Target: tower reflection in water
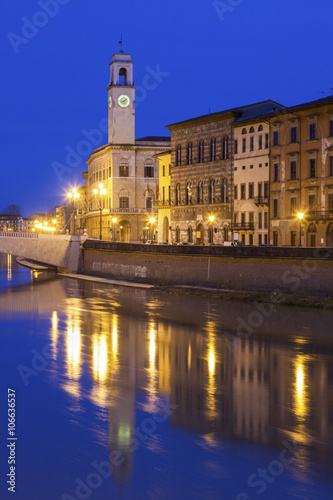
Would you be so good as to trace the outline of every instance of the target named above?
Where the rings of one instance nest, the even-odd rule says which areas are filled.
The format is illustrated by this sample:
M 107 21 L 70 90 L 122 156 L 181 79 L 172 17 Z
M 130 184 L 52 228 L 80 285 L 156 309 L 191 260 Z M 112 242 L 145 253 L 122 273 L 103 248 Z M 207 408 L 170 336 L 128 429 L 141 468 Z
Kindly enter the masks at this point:
M 300 471 L 305 471 L 312 462 L 331 464 L 329 447 L 325 443 L 332 443 L 333 425 L 332 421 L 333 391 L 332 354 L 318 345 L 315 355 L 311 343 L 294 340 L 282 343 L 262 338 L 236 339 L 231 345 L 219 331 L 219 324 L 211 319 L 201 328 L 171 323 L 154 316 L 151 310 L 140 318 L 122 312 L 121 307 L 110 307 L 106 301 L 102 310 L 97 311 L 83 300 L 78 300 L 75 307 L 69 307 L 66 320 L 66 365 L 67 381 L 65 388 L 76 400 L 84 397 L 83 375 L 88 368 L 93 383 L 88 397 L 99 408 L 108 412 L 109 432 L 109 451 L 111 457 L 123 457 L 113 468 L 113 480 L 122 483 L 128 481 L 132 475 L 135 459 L 136 442 L 155 452 L 153 435 L 142 441 L 138 437 L 141 421 L 137 421 L 138 407 L 144 416 L 158 413 L 162 401 L 167 400 L 172 407 L 170 419 L 173 426 L 194 430 L 200 433 L 203 446 L 215 446 L 227 437 L 283 449 L 283 440 L 288 439 L 298 442 L 299 450 L 296 460 Z M 53 311 L 51 320 L 52 328 L 51 333 L 55 356 L 60 344 L 57 313 Z

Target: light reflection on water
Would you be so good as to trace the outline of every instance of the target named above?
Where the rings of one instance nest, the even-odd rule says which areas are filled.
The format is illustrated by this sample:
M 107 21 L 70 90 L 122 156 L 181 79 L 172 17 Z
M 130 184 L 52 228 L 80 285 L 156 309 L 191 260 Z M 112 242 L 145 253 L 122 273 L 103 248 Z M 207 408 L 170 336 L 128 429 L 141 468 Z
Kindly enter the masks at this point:
M 0 293 L 1 317 L 15 321 L 17 310 L 21 315 L 14 334 L 5 321 L 2 330 L 12 368 L 5 376 L 7 385 L 16 385 L 20 394 L 21 434 L 21 482 L 26 486 L 24 500 L 35 499 L 32 470 L 36 467 L 46 467 L 47 463 L 39 463 L 37 457 L 44 443 L 36 444 L 36 432 L 45 434 L 52 465 L 51 479 L 43 484 L 42 497 L 52 500 L 66 493 L 75 497 L 76 477 L 84 479 L 94 470 L 91 465 L 94 460 L 105 460 L 113 465 L 112 477 L 105 479 L 96 491 L 96 498 L 151 499 L 235 499 L 243 493 L 256 499 L 256 489 L 248 484 L 248 477 L 277 460 L 286 443 L 296 443 L 297 449 L 293 459 L 261 498 L 328 498 L 333 495 L 332 477 L 333 413 L 333 344 L 328 338 L 332 317 L 331 312 L 309 311 L 286 308 L 278 309 L 271 321 L 246 340 L 235 336 L 235 317 L 245 317 L 253 309 L 251 304 L 223 303 L 199 298 L 157 295 L 153 291 L 106 287 L 97 284 L 56 278 L 50 281 L 40 279 L 31 286 L 20 286 Z M 30 379 L 26 388 L 16 371 L 17 364 L 29 365 L 31 348 L 41 352 L 46 343 L 52 347 L 48 366 Z M 28 417 L 32 402 L 40 408 L 35 421 Z M 299 328 L 290 328 L 290 314 Z M 27 336 L 24 328 L 33 328 L 33 336 Z M 56 434 L 57 420 L 63 432 Z M 280 328 L 278 337 L 274 330 L 277 324 Z M 19 340 L 20 349 L 13 349 Z M 300 334 L 306 329 L 309 335 Z

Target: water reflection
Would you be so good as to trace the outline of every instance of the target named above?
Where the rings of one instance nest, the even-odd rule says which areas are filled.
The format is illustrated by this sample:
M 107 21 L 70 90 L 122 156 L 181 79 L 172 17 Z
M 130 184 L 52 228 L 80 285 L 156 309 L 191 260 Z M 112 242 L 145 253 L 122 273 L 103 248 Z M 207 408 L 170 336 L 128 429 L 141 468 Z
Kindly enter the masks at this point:
M 304 310 L 292 310 L 300 325 L 289 336 L 288 327 L 278 336 L 265 330 L 241 340 L 231 328 L 225 333 L 233 318 L 250 310 L 249 305 L 225 304 L 173 297 L 165 301 L 153 300 L 153 291 L 104 288 L 94 283 L 79 283 L 73 280 L 56 281 L 36 285 L 32 294 L 41 299 L 35 303 L 25 287 L 15 293 L 21 307 L 37 307 L 40 315 L 45 315 L 51 324 L 49 333 L 53 351 L 52 373 L 72 399 L 72 410 L 88 401 L 107 416 L 109 453 L 114 457 L 116 453 L 123 458 L 113 469 L 113 480 L 119 483 L 130 482 L 138 465 L 135 451 L 137 443 L 156 456 L 162 454 L 168 439 L 156 423 L 157 430 L 149 433 L 142 423 L 146 417 L 159 414 L 162 400 L 170 404 L 170 422 L 173 429 L 190 431 L 201 438 L 206 450 L 221 447 L 224 440 L 258 444 L 281 451 L 285 439 L 298 442 L 298 453 L 294 465 L 294 476 L 300 478 L 316 469 L 333 471 L 333 343 L 317 333 L 317 323 L 323 319 L 321 334 L 325 335 L 324 325 L 331 325 L 332 315 L 329 311 L 323 315 L 315 311 L 304 315 Z M 278 309 L 271 323 L 288 324 L 291 308 Z M 18 301 L 11 301 L 10 293 L 1 297 L 2 303 L 16 310 Z M 307 336 L 301 333 L 306 326 Z M 158 308 L 155 316 L 153 304 Z

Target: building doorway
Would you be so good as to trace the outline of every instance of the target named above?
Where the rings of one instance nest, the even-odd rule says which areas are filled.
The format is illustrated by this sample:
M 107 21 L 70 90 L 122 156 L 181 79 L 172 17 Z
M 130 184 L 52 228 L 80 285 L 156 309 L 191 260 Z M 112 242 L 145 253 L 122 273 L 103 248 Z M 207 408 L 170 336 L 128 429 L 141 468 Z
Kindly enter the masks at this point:
M 123 220 L 121 221 L 120 221 L 118 226 L 119 236 L 119 241 L 122 242 L 129 242 L 130 240 L 130 224 L 128 221 L 124 220 Z
M 316 236 L 317 230 L 315 224 L 311 223 L 308 229 L 308 239 L 307 243 L 309 247 L 316 247 Z

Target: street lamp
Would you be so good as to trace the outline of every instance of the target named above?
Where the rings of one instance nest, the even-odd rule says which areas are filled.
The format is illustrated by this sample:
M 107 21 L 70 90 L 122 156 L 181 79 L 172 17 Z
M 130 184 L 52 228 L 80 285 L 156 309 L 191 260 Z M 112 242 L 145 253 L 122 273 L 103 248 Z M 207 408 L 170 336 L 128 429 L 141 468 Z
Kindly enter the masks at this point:
M 155 219 L 156 218 L 152 217 L 148 220 L 150 220 L 150 225 L 151 239 L 154 240 L 154 233 L 153 235 L 154 229 Z
M 116 241 L 115 231 L 116 229 L 117 218 L 115 217 L 112 218 L 113 226 L 113 241 Z
M 93 191 L 96 196 L 99 195 L 100 214 L 100 235 L 99 239 L 102 240 L 102 196 L 105 195 L 107 191 L 104 188 L 103 184 L 99 184 L 99 189 L 96 189 Z
M 302 224 L 302 219 L 304 215 L 303 213 L 298 213 L 299 225 L 299 247 L 303 246 L 302 245 L 301 240 Z
M 79 198 L 79 193 L 78 193 L 76 188 L 73 188 L 72 191 L 67 194 L 67 197 L 69 200 L 73 200 L 73 233 L 75 236 L 76 228 L 76 223 L 75 204 L 75 200 Z
M 213 241 L 213 237 L 214 231 L 213 227 L 210 228 L 211 232 L 211 239 L 210 243 L 212 244 L 214 243 Z M 215 218 L 212 214 L 210 217 L 209 215 L 209 220 L 211 223 L 212 225 L 213 223 L 215 219 Z

